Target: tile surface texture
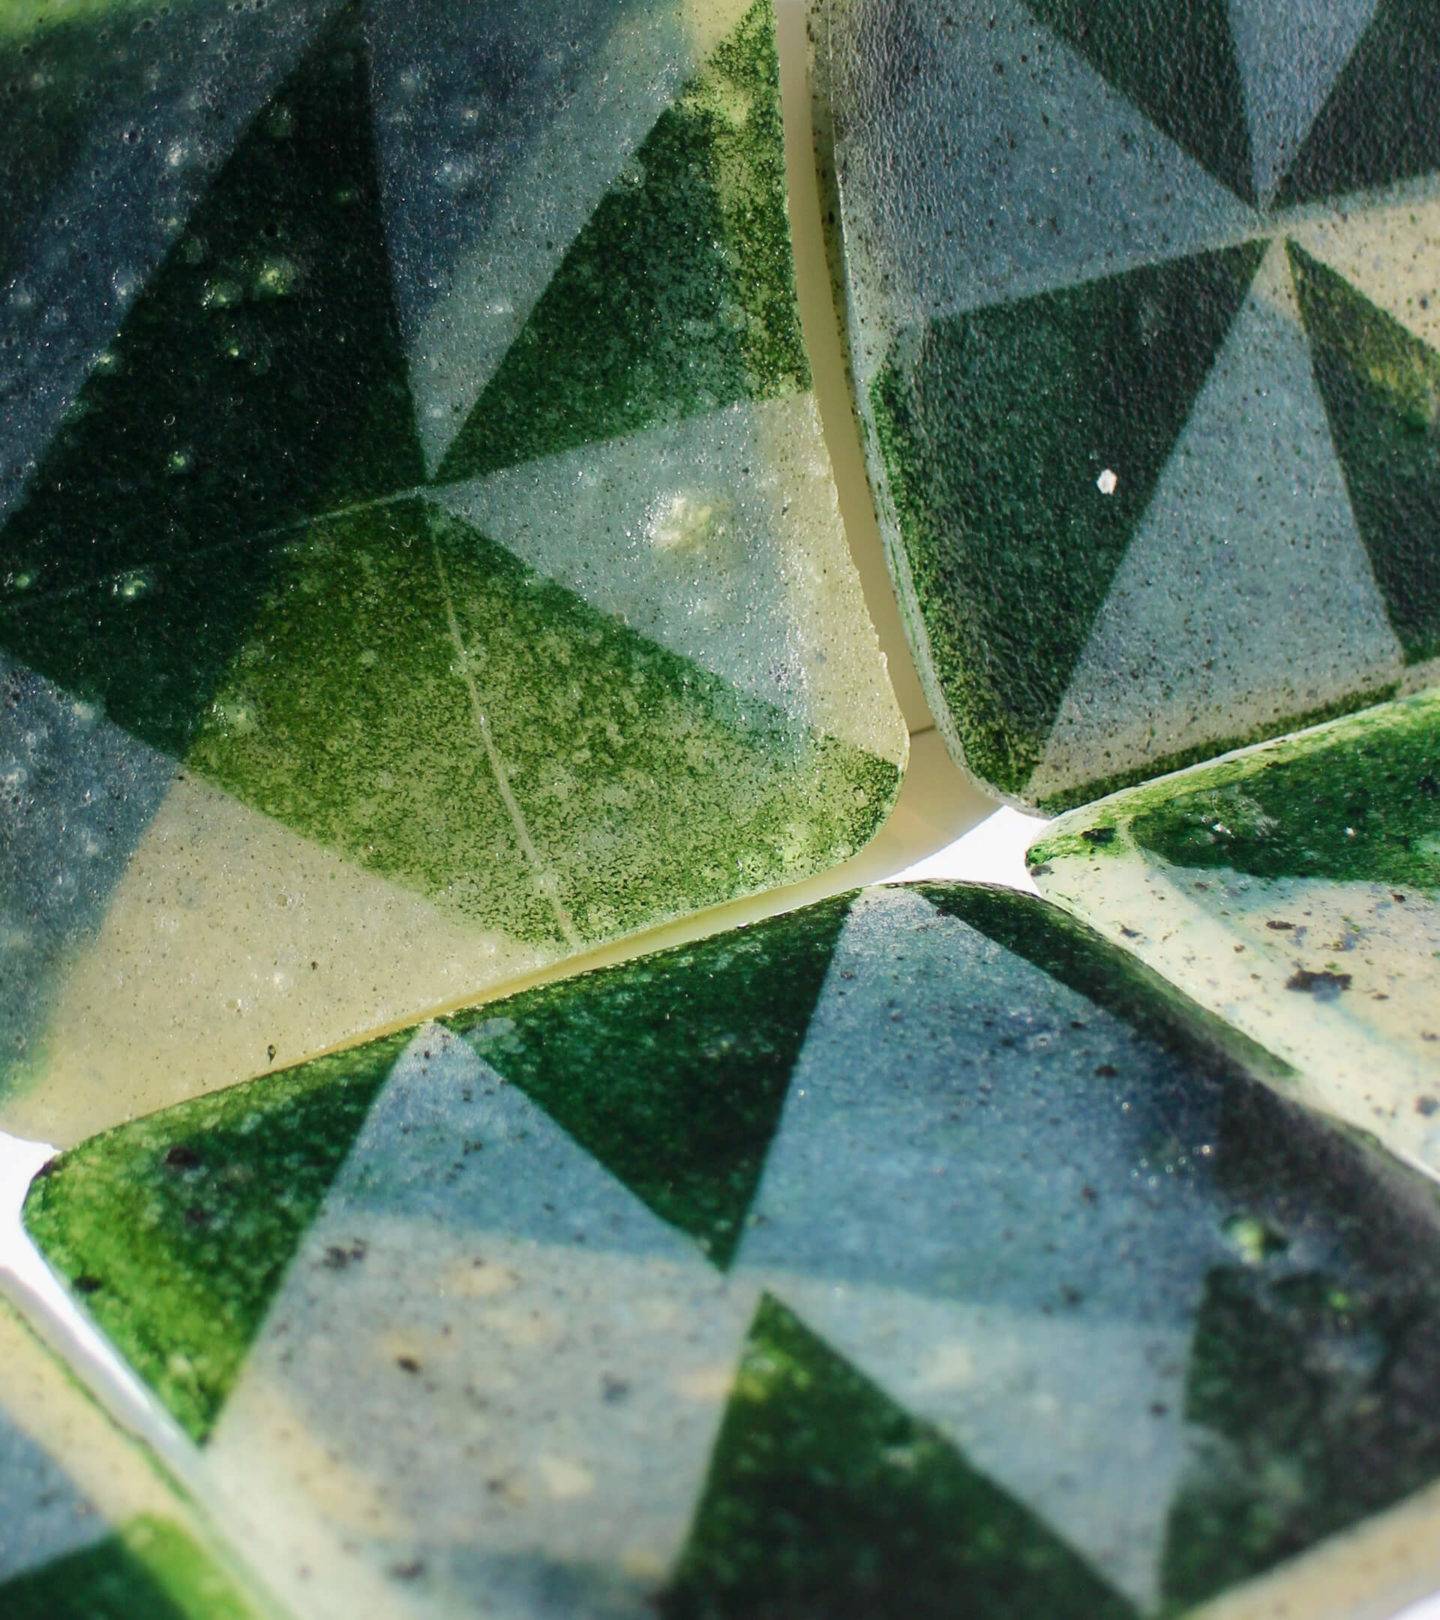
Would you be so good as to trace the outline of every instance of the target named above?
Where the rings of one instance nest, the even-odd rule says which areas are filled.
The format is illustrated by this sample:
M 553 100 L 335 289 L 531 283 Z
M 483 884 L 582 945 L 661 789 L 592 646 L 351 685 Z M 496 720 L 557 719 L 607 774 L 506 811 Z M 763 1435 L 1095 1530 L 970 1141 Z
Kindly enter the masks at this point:
M 300 1616 L 857 1616 L 881 1613 L 1106 1620 L 1181 1613 L 1228 1594 L 1267 1573 L 1297 1600 L 1289 1559 L 1427 1486 L 1440 1472 L 1440 1431 L 1428 1393 L 1440 1368 L 1440 1270 L 1435 1189 L 1419 1176 L 1214 1057 L 1206 1020 L 1057 909 L 1003 890 L 936 885 L 863 891 L 678 949 L 559 982 L 174 1108 L 103 1135 L 62 1157 L 30 1193 L 27 1226 L 114 1342 L 204 1453 L 200 1466 L 248 1511 L 256 1556 Z
M 828 0 L 823 9 L 853 372 L 882 523 L 923 682 L 957 760 L 1003 797 L 1056 808 L 1433 680 L 1440 643 L 1440 20 L 1434 0 L 988 0 Z
M 1390 704 L 1124 793 L 1067 815 L 1037 841 L 1028 856 L 1042 892 L 1076 912 L 1164 975 L 1227 1024 L 1294 1068 L 1290 1091 L 1380 1137 L 1395 1152 L 1440 1173 L 1440 696 Z
M 0 1126 L 59 1142 L 396 1022 L 600 943 L 836 864 L 868 840 L 893 803 L 907 745 L 839 521 L 793 295 L 773 22 L 766 0 L 501 0 L 478 11 L 442 0 L 378 0 L 239 12 L 193 0 L 52 6 L 23 2 L 0 19 L 0 88 L 16 110 L 0 136 L 0 186 L 23 203 L 0 233 L 0 363 L 7 427 L 0 486 Z
M 0 1612 L 9 1620 L 260 1620 L 271 1611 L 253 1605 L 214 1553 L 191 1513 L 140 1448 L 119 1432 L 22 1325 L 9 1306 L 0 1301 L 0 1595 Z

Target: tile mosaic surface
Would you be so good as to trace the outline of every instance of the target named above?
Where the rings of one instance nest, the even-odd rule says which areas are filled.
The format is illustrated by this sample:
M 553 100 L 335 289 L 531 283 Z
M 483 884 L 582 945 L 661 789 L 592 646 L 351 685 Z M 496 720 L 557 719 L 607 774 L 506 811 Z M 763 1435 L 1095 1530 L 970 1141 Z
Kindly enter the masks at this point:
M 482 8 L 409 0 L 254 9 L 118 0 L 58 7 L 25 1 L 0 17 L 0 187 L 21 200 L 0 231 L 0 348 L 7 427 L 0 500 L 0 1125 L 59 1142 L 214 1085 L 247 1077 L 591 945 L 836 863 L 868 839 L 892 803 L 906 744 L 839 523 L 793 297 L 772 18 L 766 0 L 508 0 Z
M 1387 705 L 1076 810 L 1038 840 L 1028 856 L 1043 892 L 1077 912 L 1168 977 L 1194 999 L 1294 1067 L 1300 1095 L 1378 1135 L 1397 1152 L 1440 1171 L 1440 697 L 1431 695 Z
M 0 1600 L 0 1612 L 9 1620 L 257 1620 L 273 1612 L 248 1599 L 152 1463 L 95 1408 L 4 1304 L 0 1303 Z
M 958 759 L 1002 795 L 1055 808 L 1429 681 L 1440 651 L 1440 20 L 1433 0 L 980 0 L 827 0 L 828 48 L 853 369 L 892 565 L 930 701 Z
M 1120 1620 L 1187 1613 L 1276 1614 L 1247 1596 L 1266 1572 L 1296 1612 L 1354 1614 L 1295 1557 L 1429 1484 L 1440 1471 L 1440 1256 L 1435 1188 L 1360 1138 L 1313 1117 L 1211 1054 L 1204 1024 L 1126 957 L 1055 909 L 1006 891 L 939 885 L 853 893 L 748 929 L 537 989 L 203 1098 L 107 1133 L 60 1157 L 30 1193 L 28 1229 L 256 1524 L 252 1552 L 300 1616 L 838 1617 L 888 1614 Z M 1433 1517 L 1409 1540 L 1409 1557 L 1431 1558 Z

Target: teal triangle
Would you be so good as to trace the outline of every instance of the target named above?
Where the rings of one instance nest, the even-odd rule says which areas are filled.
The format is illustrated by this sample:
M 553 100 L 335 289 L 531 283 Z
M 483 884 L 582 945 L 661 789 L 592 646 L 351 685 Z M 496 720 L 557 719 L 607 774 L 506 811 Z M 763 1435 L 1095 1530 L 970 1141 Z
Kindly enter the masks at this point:
M 1251 243 L 1101 278 L 1080 286 L 942 319 L 901 336 L 876 381 L 872 397 L 879 439 L 933 667 L 972 768 L 1003 791 L 1020 793 L 1041 757 L 1056 711 L 1107 590 L 1266 249 Z M 1096 481 L 1107 468 L 1119 474 L 1114 494 L 1101 495 Z
M 462 1016 L 451 1027 L 469 1038 L 488 1063 L 545 1109 L 592 1155 L 656 1213 L 697 1240 L 715 1264 L 727 1267 L 734 1254 L 851 898 L 844 896 L 762 924 L 525 993 L 507 1003 L 505 1029 L 496 1032 L 484 1009 Z
M 1277 194 L 1278 204 L 1300 203 L 1363 189 L 1377 188 L 1440 171 L 1440 9 L 1435 0 L 1384 0 L 1344 68 Z
M 1330 269 L 1290 242 L 1289 252 L 1317 379 L 1358 526 L 1394 628 L 1410 663 L 1440 654 L 1440 355 Z
M 869 1620 L 884 1614 L 921 1620 L 1135 1620 L 1135 1611 L 1038 1519 L 977 1471 L 935 1430 L 915 1419 L 825 1344 L 782 1304 L 767 1295 L 757 1311 L 712 1457 L 707 1482 L 669 1590 L 657 1605 L 665 1620 Z
M 373 149 L 366 64 L 357 9 L 340 12 L 246 132 L 96 369 L 29 482 L 26 497 L 0 537 L 0 644 L 62 686 L 102 700 L 111 717 L 163 751 L 179 754 L 249 620 L 254 598 L 267 576 L 266 547 L 250 538 L 320 508 L 363 500 L 423 477 L 389 281 Z
M 183 1104 L 100 1135 L 56 1159 L 31 1189 L 25 1209 L 26 1227 L 52 1266 L 84 1294 L 86 1308 L 119 1351 L 195 1441 L 208 1437 L 279 1283 L 364 1121 L 371 1103 L 414 1032 L 407 1032 Z
M 808 368 L 798 323 L 785 201 L 784 154 L 772 12 L 768 0 L 758 1 L 661 117 L 573 245 L 446 454 L 438 475 L 444 481 L 472 478 L 511 465 L 750 399 L 788 392 L 808 385 Z
M 1191 1459 L 1171 1509 L 1161 1570 L 1166 1613 L 1180 1613 L 1394 1504 L 1440 1475 L 1440 1433 L 1431 1396 L 1440 1372 L 1440 1291 L 1434 1266 L 1413 1263 L 1434 1246 L 1434 1200 L 1423 1179 L 1358 1140 L 1338 1138 L 1259 1087 L 1231 1085 L 1214 1149 L 1217 1174 L 1232 1207 L 1225 1230 L 1244 1231 L 1248 1263 L 1216 1266 L 1206 1279 L 1186 1375 L 1185 1416 L 1192 1433 Z
M 1035 15 L 1086 58 L 1090 64 L 1145 113 L 1164 132 L 1245 200 L 1254 201 L 1251 148 L 1242 79 L 1230 26 L 1228 0 L 1070 0 L 1026 0 Z

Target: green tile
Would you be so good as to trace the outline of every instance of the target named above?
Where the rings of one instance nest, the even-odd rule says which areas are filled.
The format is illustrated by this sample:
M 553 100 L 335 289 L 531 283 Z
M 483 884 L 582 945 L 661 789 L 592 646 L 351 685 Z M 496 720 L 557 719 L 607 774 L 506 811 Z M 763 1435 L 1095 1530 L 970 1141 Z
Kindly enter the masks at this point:
M 1055 811 L 1434 681 L 1429 355 L 1440 343 L 1440 197 L 1430 115 L 1432 6 L 1356 0 L 1166 4 L 1161 0 L 965 0 L 938 13 L 913 1 L 825 0 L 822 45 L 846 340 L 879 520 L 918 672 L 952 756 L 987 789 L 1020 805 Z M 1355 298 L 1319 292 L 1338 277 Z
M 513 996 L 120 1127 L 60 1157 L 29 1195 L 27 1227 L 125 1357 L 199 1443 L 193 1467 L 253 1528 L 253 1555 L 301 1620 L 344 1590 L 379 1617 L 485 1612 L 710 1615 L 933 1613 L 1179 1616 L 1264 1574 L 1280 1600 L 1319 1615 L 1327 1577 L 1292 1559 L 1345 1529 L 1363 1558 L 1370 1517 L 1430 1485 L 1440 1468 L 1440 1433 L 1426 1407 L 1440 1342 L 1434 1184 L 1288 1097 L 1297 1077 L 1248 1047 L 1260 1084 L 1219 1053 L 1226 1031 L 1134 959 L 1057 910 L 1010 891 L 930 884 L 873 890 Z
M 438 476 L 448 480 L 480 476 L 522 461 L 751 399 L 808 388 L 809 375 L 795 302 L 788 232 L 777 60 L 769 7 L 759 0 L 711 55 L 707 67 L 661 116 L 577 239 L 446 454 Z
M 834 1352 L 782 1304 L 768 1296 L 760 1304 L 740 1365 L 695 1523 L 660 1612 L 677 1620 L 867 1617 L 902 1603 L 907 1615 L 997 1620 L 1043 1613 L 1082 1620 L 1130 1620 L 1136 1613 L 1040 1523 L 967 1465 L 938 1432 L 918 1422 Z
M 1295 1093 L 1380 1137 L 1397 1153 L 1430 1166 L 1436 1162 L 1435 1112 L 1440 1081 L 1440 1032 L 1434 1016 L 1433 980 L 1440 942 L 1440 707 L 1430 695 L 1390 704 L 1109 799 L 1065 818 L 1035 844 L 1029 856 L 1043 890 L 1123 943 L 1225 1022 L 1295 1068 Z
M 170 754 L 181 753 L 247 627 L 266 578 L 266 548 L 253 533 L 284 526 L 306 513 L 417 483 L 422 471 L 386 266 L 359 10 L 340 12 L 245 135 L 97 366 L 28 485 L 26 498 L 0 533 L 0 645 L 69 691 L 104 704 L 109 715 L 143 741 Z
M 0 1125 L 21 1136 L 61 1143 L 475 996 L 572 954 L 843 862 L 878 831 L 898 792 L 908 743 L 846 542 L 800 336 L 789 243 L 773 15 L 763 0 L 546 0 L 549 6 L 286 2 L 284 19 L 92 7 L 0 26 L 0 53 L 39 51 L 18 108 L 62 168 L 37 186 L 23 274 L 0 302 L 0 358 L 18 352 L 16 432 L 0 467 L 0 676 L 11 712 L 0 760 L 16 813 L 0 853 Z M 47 65 L 72 26 L 118 52 L 114 83 L 89 100 L 100 44 L 78 47 L 74 74 Z M 94 238 L 65 302 L 48 291 L 78 232 Z M 201 36 L 226 65 L 224 95 L 184 66 Z M 145 103 L 111 143 L 104 132 L 130 105 L 132 54 Z M 39 80 L 80 133 L 61 138 Z M 88 187 L 115 198 L 102 225 Z

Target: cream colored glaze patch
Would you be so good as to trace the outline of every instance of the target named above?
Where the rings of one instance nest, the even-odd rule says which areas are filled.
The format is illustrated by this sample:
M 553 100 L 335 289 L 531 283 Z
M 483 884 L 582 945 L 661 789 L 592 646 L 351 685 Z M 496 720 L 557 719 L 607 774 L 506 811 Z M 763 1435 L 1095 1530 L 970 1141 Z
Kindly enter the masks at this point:
M 116 887 L 99 935 L 77 953 L 53 1005 L 34 1084 L 5 1102 L 0 1121 L 12 1133 L 68 1145 L 110 1125 L 259 1074 L 533 969 L 539 953 L 499 934 L 465 930 L 419 897 L 359 869 L 215 789 L 187 776 L 169 792 Z
M 1440 1005 L 1435 992 L 1440 941 L 1440 903 L 1410 890 L 1401 903 L 1384 884 L 1252 878 L 1220 868 L 1191 873 L 1152 857 L 1128 860 L 1105 856 L 1103 915 L 1091 906 L 1095 878 L 1087 867 L 1060 863 L 1042 886 L 1046 897 L 1070 906 L 1221 1019 L 1298 1070 L 1284 1089 L 1300 1100 L 1373 1133 L 1394 1153 L 1434 1174 L 1440 1173 L 1440 1112 L 1427 1112 L 1430 1098 L 1440 1102 L 1440 1038 Z M 1304 988 L 1304 974 L 1349 975 L 1349 988 L 1321 979 Z M 1295 926 L 1271 929 L 1271 921 Z

